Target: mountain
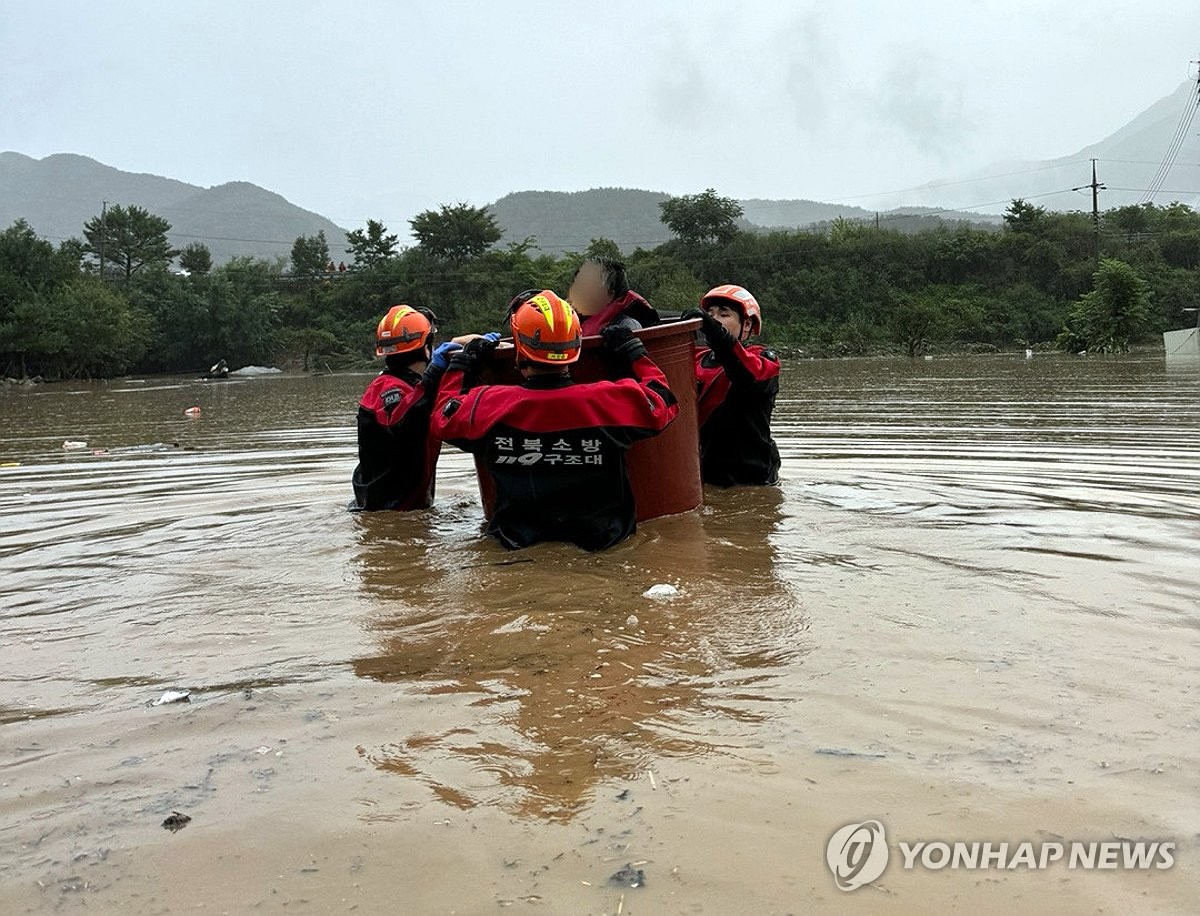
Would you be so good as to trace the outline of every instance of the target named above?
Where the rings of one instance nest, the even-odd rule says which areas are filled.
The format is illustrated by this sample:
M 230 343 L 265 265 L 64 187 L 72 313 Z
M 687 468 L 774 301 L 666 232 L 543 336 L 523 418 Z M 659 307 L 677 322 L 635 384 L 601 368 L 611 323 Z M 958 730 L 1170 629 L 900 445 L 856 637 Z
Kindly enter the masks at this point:
M 659 220 L 659 204 L 671 195 L 661 192 L 620 188 L 599 188 L 580 192 L 524 191 L 508 194 L 489 206 L 504 231 L 502 242 L 519 242 L 531 236 L 540 250 L 551 253 L 584 250 L 593 238 L 604 237 L 615 241 L 626 251 L 637 247 L 652 248 L 668 240 L 672 236 Z
M 878 210 L 802 199 L 784 200 L 752 199 L 741 201 L 746 229 L 822 228 L 837 219 L 868 220 L 906 233 L 954 222 L 996 226 L 1007 203 L 1018 196 L 1053 210 L 1091 209 L 1090 191 L 1078 189 L 1091 181 L 1090 159 L 1098 158 L 1101 209 L 1139 202 L 1187 114 L 1195 107 L 1199 88 L 1195 81 L 1185 83 L 1107 137 L 1072 154 L 1051 160 L 1002 162 L 974 173 L 876 199 Z M 23 216 L 38 232 L 55 240 L 81 236 L 83 223 L 99 212 L 101 202 L 141 205 L 173 223 L 172 241 L 178 248 L 198 239 L 208 244 L 218 264 L 237 254 L 286 259 L 295 237 L 325 231 L 334 260 L 346 259 L 344 230 L 323 216 L 297 207 L 279 195 L 244 181 L 205 188 L 160 176 L 124 172 L 80 155 L 58 154 L 38 160 L 13 152 L 0 153 L 0 229 Z M 550 253 L 584 250 L 595 237 L 611 238 L 626 251 L 657 246 L 671 236 L 659 220 L 659 204 L 670 196 L 663 192 L 623 188 L 599 188 L 580 192 L 524 191 L 508 194 L 490 205 L 504 231 L 503 243 L 533 238 L 538 249 Z M 1183 133 L 1175 163 L 1153 200 L 1161 205 L 1176 200 L 1200 206 L 1200 117 Z
M 660 221 L 659 204 L 670 196 L 663 192 L 618 188 L 602 188 L 579 192 L 525 191 L 508 194 L 489 206 L 503 230 L 502 244 L 533 238 L 537 249 L 551 254 L 584 250 L 594 237 L 611 238 L 627 253 L 636 248 L 652 248 L 672 238 Z M 873 220 L 877 213 L 859 207 L 806 200 L 753 199 L 740 201 L 744 211 L 742 226 L 749 230 L 813 227 L 823 227 L 837 219 Z M 932 208 L 905 207 L 879 213 L 881 225 L 909 233 L 951 222 L 965 222 L 987 226 L 1001 222 L 998 216 L 978 213 L 944 214 Z
M 208 245 L 217 264 L 237 255 L 250 255 L 271 259 L 288 256 L 295 237 L 325 231 L 334 260 L 345 259 L 345 230 L 324 217 L 291 204 L 284 197 L 247 182 L 234 182 L 207 188 L 159 176 L 126 172 L 79 155 L 58 153 L 39 160 L 14 152 L 0 153 L 0 227 L 5 227 L 22 217 L 39 233 L 54 240 L 82 236 L 83 223 L 100 212 L 102 203 L 142 206 L 172 223 L 171 242 L 178 249 L 198 239 Z
M 1198 84 L 1189 80 L 1110 135 L 1071 154 L 1054 159 L 999 162 L 980 171 L 876 199 L 880 224 L 908 233 L 955 221 L 994 227 L 1011 200 L 1019 196 L 1052 210 L 1091 210 L 1090 190 L 1074 190 L 1091 182 L 1091 158 L 1098 158 L 1098 179 L 1107 186 L 1099 195 L 1102 210 L 1139 202 L 1187 114 L 1197 103 Z M 507 195 L 492 206 L 509 242 L 534 237 L 540 250 L 557 253 L 582 250 L 594 236 L 607 236 L 627 251 L 663 242 L 670 235 L 658 221 L 658 204 L 667 197 L 666 193 L 613 188 L 574 193 L 530 191 Z M 751 199 L 740 201 L 749 228 L 822 228 L 837 219 L 874 220 L 877 211 L 854 206 L 806 200 Z M 1185 134 L 1173 165 L 1152 201 L 1161 205 L 1177 200 L 1200 207 L 1200 117 L 1199 113 Z
M 1100 193 L 1099 203 L 1102 210 L 1140 202 L 1188 112 L 1195 111 L 1200 87 L 1195 80 L 1182 83 L 1174 92 L 1156 102 L 1112 134 L 1069 155 L 1047 160 L 1001 161 L 972 174 L 957 177 L 952 183 L 937 182 L 894 196 L 893 202 L 948 207 L 972 206 L 999 213 L 1012 198 L 1021 197 L 1052 210 L 1091 210 L 1091 190 L 1072 191 L 1091 182 L 1091 158 L 1097 158 L 1097 179 L 1107 186 Z M 1177 200 L 1194 207 L 1200 204 L 1200 114 L 1196 115 L 1185 134 L 1173 164 L 1152 201 L 1163 206 Z

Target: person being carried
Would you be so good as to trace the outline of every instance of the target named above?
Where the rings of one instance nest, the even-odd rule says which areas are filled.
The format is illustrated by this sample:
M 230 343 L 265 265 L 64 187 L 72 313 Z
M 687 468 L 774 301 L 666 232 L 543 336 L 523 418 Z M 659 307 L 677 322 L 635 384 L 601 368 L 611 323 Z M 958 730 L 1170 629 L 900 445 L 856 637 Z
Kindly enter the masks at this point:
M 779 452 L 771 434 L 770 423 L 779 386 L 780 364 L 774 352 L 748 340 L 762 332 L 761 308 L 753 296 L 744 288 L 729 283 L 712 289 L 701 298 L 701 308 L 683 312 L 682 319 L 701 318 L 701 330 L 707 346 L 696 353 L 697 399 L 702 478 L 707 483 L 725 487 L 737 485 L 771 485 L 777 483 L 780 464 Z
M 636 530 L 635 504 L 623 460 L 625 451 L 638 439 L 655 435 L 667 427 L 678 413 L 678 405 L 662 372 L 646 354 L 645 347 L 627 327 L 609 327 L 603 335 L 605 345 L 628 364 L 631 377 L 619 380 L 574 384 L 568 367 L 580 358 L 582 327 L 571 306 L 550 290 L 519 295 L 510 307 L 510 324 L 521 384 L 479 384 L 478 373 L 495 340 L 474 340 L 452 356 L 437 399 L 431 427 L 440 438 L 480 457 L 494 486 L 495 505 L 486 531 L 512 550 L 548 540 L 571 542 L 589 551 L 614 546 Z
M 659 324 L 660 319 L 656 310 L 639 294 L 630 290 L 626 276 L 625 264 L 617 260 L 605 257 L 588 257 L 578 268 L 568 292 L 568 298 L 573 308 L 582 319 L 582 330 L 584 337 L 599 334 L 604 327 L 614 324 L 634 330 Z
M 471 335 L 434 346 L 435 316 L 430 312 L 403 304 L 392 307 L 377 325 L 375 355 L 385 360 L 384 370 L 369 384 L 360 401 L 357 416 L 358 464 L 351 479 L 355 498 L 350 508 L 358 510 L 416 510 L 430 507 L 434 497 L 436 464 L 441 443 L 428 431 L 434 400 L 450 354 L 471 339 Z

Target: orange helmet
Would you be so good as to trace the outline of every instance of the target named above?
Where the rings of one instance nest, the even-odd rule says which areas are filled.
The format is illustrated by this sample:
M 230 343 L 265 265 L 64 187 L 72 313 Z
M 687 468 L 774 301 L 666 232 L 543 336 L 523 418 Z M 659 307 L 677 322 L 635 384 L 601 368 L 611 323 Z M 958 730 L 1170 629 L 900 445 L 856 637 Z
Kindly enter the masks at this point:
M 432 330 L 430 319 L 423 313 L 405 304 L 392 306 L 377 327 L 377 336 L 376 356 L 382 356 L 410 352 L 424 348 L 429 340 Z
M 510 324 L 518 361 L 525 360 L 556 366 L 568 365 L 579 359 L 582 343 L 582 327 L 570 304 L 551 291 L 543 289 L 511 308 Z
M 752 294 L 740 285 L 726 284 L 714 288 L 707 292 L 701 299 L 701 308 L 706 310 L 712 305 L 725 301 L 737 307 L 743 318 L 751 320 L 751 335 L 761 334 L 762 323 L 761 318 L 761 308 Z

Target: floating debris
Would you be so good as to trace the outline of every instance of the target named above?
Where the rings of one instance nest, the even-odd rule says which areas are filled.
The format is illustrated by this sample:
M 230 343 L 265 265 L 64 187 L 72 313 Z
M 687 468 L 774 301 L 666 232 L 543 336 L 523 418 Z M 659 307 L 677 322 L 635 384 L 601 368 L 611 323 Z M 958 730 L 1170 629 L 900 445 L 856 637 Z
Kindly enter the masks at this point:
M 653 585 L 643 593 L 643 597 L 651 599 L 662 600 L 673 598 L 679 596 L 680 592 L 676 586 L 668 583 L 659 583 Z
M 162 823 L 162 827 L 174 833 L 186 826 L 192 820 L 190 816 L 174 810 Z
M 847 757 L 885 758 L 886 754 L 878 752 L 858 751 L 843 748 L 823 747 L 815 750 L 816 754 L 832 756 Z
M 63 443 L 62 448 L 69 451 L 74 450 L 79 450 L 87 448 L 88 443 L 86 441 L 72 440 L 65 440 Z
M 190 691 L 182 690 L 167 690 L 157 700 L 153 701 L 152 706 L 157 706 L 180 702 L 190 702 Z
M 635 869 L 632 863 L 628 863 L 609 877 L 609 885 L 633 888 L 644 887 L 646 882 L 645 872 L 641 869 Z
M 280 374 L 282 370 L 274 367 L 266 367 L 250 365 L 229 372 L 228 375 L 239 377 L 250 377 Z
M 492 630 L 492 634 L 507 634 L 516 633 L 524 631 L 545 632 L 551 630 L 548 625 L 531 622 L 529 615 L 524 614 L 507 623 L 499 626 Z
M 200 416 L 202 412 L 200 407 L 196 406 L 186 408 L 183 412 L 184 416 L 190 418 L 196 418 Z
M 635 615 L 631 614 L 625 621 L 625 625 L 628 627 L 635 627 L 640 623 L 639 618 Z

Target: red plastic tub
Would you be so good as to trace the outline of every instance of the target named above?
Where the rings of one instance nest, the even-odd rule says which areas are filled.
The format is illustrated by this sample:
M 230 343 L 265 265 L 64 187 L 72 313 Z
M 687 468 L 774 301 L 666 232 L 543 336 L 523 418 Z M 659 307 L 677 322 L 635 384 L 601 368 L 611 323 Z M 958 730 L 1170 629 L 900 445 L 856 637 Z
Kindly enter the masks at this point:
M 679 402 L 679 415 L 662 434 L 635 443 L 626 454 L 626 466 L 635 499 L 639 521 L 690 511 L 702 505 L 703 492 L 700 474 L 695 372 L 695 333 L 700 325 L 699 319 L 664 323 L 635 333 L 646 345 L 648 354 L 665 374 L 669 386 Z M 609 363 L 599 351 L 603 346 L 600 336 L 584 337 L 582 357 L 571 368 L 572 378 L 578 382 L 591 382 L 608 378 Z M 514 351 L 502 343 L 481 375 L 484 383 L 520 384 L 522 380 L 515 366 Z M 476 471 L 485 515 L 490 519 L 494 504 L 492 481 L 481 458 L 476 457 Z

